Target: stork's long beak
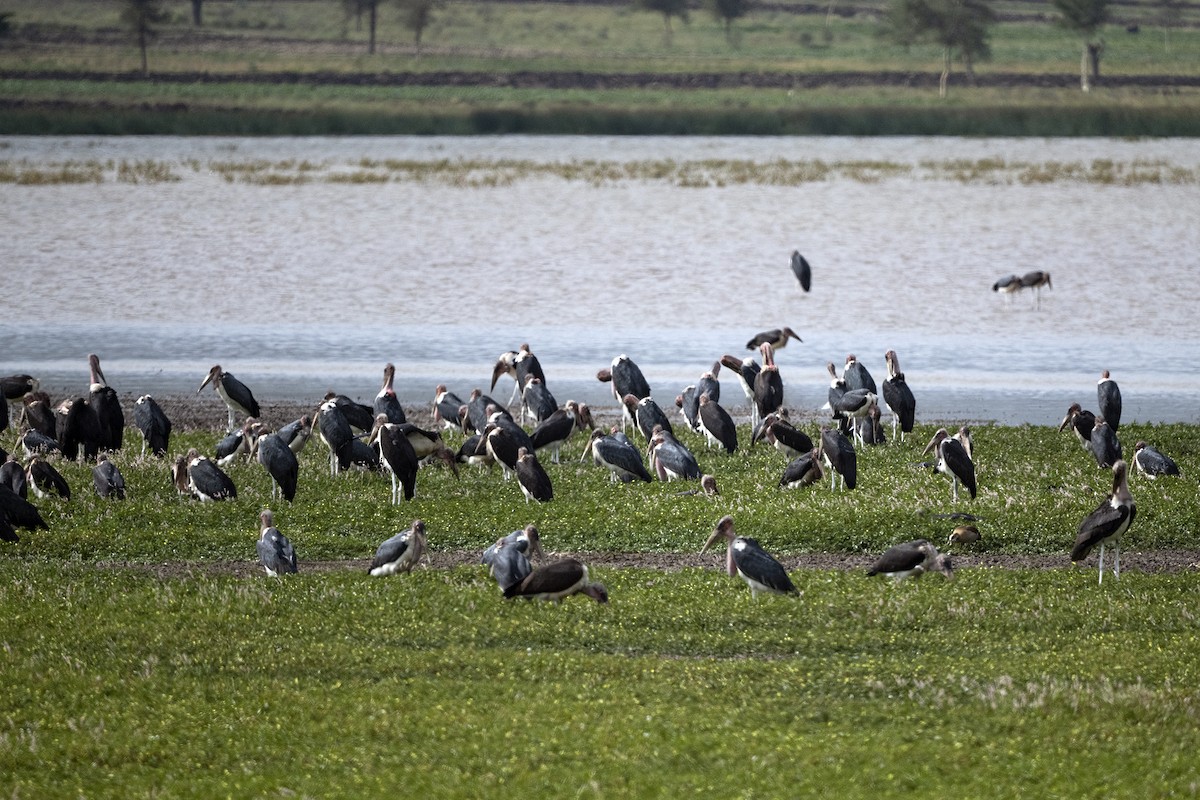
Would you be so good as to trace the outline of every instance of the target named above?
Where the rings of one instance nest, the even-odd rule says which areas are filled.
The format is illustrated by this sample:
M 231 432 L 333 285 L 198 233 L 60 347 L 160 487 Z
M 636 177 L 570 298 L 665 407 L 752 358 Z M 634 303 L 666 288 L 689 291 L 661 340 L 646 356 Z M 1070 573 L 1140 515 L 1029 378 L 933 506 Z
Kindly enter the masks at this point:
M 712 533 L 702 548 L 701 553 L 706 552 L 718 539 L 723 538 L 723 534 L 718 527 Z
M 1069 413 L 1064 419 L 1060 425 L 1059 430 L 1060 432 L 1066 429 L 1071 423 L 1071 416 Z
M 198 394 L 213 380 L 215 376 L 215 372 L 210 371 L 200 386 L 197 390 L 196 394 Z

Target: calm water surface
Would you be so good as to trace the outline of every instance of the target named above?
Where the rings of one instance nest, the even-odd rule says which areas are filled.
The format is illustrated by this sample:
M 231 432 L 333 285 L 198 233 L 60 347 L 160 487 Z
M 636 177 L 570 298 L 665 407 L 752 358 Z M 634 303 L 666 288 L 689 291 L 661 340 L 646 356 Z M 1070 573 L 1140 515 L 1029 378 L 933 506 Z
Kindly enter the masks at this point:
M 192 391 L 217 361 L 251 385 L 260 398 L 317 398 L 330 387 L 364 399 L 377 391 L 383 363 L 395 361 L 402 401 L 426 404 L 440 381 L 464 395 L 487 382 L 497 354 L 528 341 L 544 365 L 554 394 L 604 404 L 607 390 L 593 375 L 620 352 L 641 364 L 660 402 L 668 402 L 724 352 L 745 354 L 744 342 L 759 330 L 790 324 L 805 339 L 778 354 L 790 406 L 816 412 L 828 388 L 824 364 L 855 352 L 881 381 L 886 349 L 897 349 L 923 418 L 1057 423 L 1072 400 L 1093 407 L 1098 373 L 1109 368 L 1124 390 L 1127 420 L 1198 421 L 1200 269 L 1200 142 L 1190 140 L 504 137 L 500 138 L 38 138 L 0 137 L 0 161 L 29 166 L 79 162 L 168 164 L 178 181 L 123 183 L 110 168 L 100 183 L 0 186 L 6 300 L 0 326 L 0 374 L 30 371 L 64 392 L 84 391 L 87 352 L 100 353 L 110 382 L 123 393 Z M 843 172 L 793 186 L 756 182 L 691 186 L 643 177 L 596 183 L 532 173 L 482 186 L 434 179 L 358 183 L 329 181 L 327 176 L 388 159 L 435 163 L 443 159 L 558 163 L 727 160 L 886 163 L 909 168 L 869 179 Z M 1190 171 L 1190 180 L 1109 184 L 1086 180 L 1020 181 L 1015 167 L 1109 162 Z M 216 165 L 313 164 L 312 181 L 270 186 L 225 179 Z M 1033 269 L 1052 272 L 1053 290 L 1005 299 L 989 289 L 997 277 Z M 981 179 L 957 180 L 927 165 L 986 160 L 1014 166 Z M 795 248 L 813 264 L 814 290 L 802 294 L 787 266 Z M 744 402 L 732 377 L 725 397 Z

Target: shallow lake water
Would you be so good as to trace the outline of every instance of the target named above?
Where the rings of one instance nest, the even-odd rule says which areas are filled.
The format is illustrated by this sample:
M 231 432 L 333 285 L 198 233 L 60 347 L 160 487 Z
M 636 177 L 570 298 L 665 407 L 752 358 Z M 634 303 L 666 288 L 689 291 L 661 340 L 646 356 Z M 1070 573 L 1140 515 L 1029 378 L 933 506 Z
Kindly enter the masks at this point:
M 5 312 L 0 319 L 0 374 L 30 372 L 64 393 L 85 390 L 88 352 L 100 353 L 109 382 L 124 393 L 194 391 L 212 363 L 221 363 L 265 398 L 317 399 L 330 387 L 365 400 L 377 391 L 384 362 L 397 364 L 397 388 L 405 404 L 428 404 L 439 381 L 463 395 L 488 384 L 496 356 L 527 341 L 542 361 L 555 396 L 612 404 L 595 371 L 623 352 L 639 363 L 663 405 L 725 353 L 746 355 L 745 342 L 757 331 L 789 325 L 804 339 L 777 354 L 790 407 L 816 414 L 829 386 L 824 365 L 854 353 L 882 381 L 885 350 L 896 349 L 918 403 L 918 418 L 1056 424 L 1072 401 L 1095 408 L 1095 380 L 1108 368 L 1123 389 L 1126 421 L 1198 421 L 1200 308 L 1200 143 L 1195 140 L 851 138 L 364 137 L 346 138 L 0 137 L 0 160 L 13 170 L 50 170 L 65 164 L 99 164 L 100 180 L 82 183 L 0 183 L 0 224 L 5 232 Z M 1053 288 L 1004 297 L 990 289 L 999 277 L 1036 269 L 1051 272 Z M 797 248 L 812 262 L 813 291 L 802 293 L 788 267 Z M 121 164 L 165 166 L 172 180 L 121 179 Z M 734 378 L 725 374 L 725 401 L 736 407 L 746 402 Z M 781 179 L 787 165 L 804 167 L 805 180 Z M 493 394 L 506 400 L 512 385 L 506 378 Z

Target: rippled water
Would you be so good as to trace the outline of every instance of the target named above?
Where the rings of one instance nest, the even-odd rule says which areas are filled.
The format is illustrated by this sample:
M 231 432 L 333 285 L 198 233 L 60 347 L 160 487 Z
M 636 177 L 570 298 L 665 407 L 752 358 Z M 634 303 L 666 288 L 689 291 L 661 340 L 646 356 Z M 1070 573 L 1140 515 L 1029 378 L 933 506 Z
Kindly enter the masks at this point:
M 1056 423 L 1072 400 L 1094 407 L 1094 381 L 1106 367 L 1123 387 L 1127 420 L 1196 421 L 1200 236 L 1200 143 L 1192 140 L 1108 140 L 506 137 L 253 139 L 0 137 L 0 161 L 29 166 L 89 161 L 168 164 L 178 181 L 122 183 L 111 168 L 99 184 L 0 185 L 0 222 L 5 232 L 5 312 L 0 323 L 0 373 L 32 371 L 49 384 L 83 389 L 88 351 L 101 354 L 110 383 L 125 392 L 192 390 L 217 361 L 267 397 L 317 398 L 330 386 L 361 398 L 375 394 L 384 362 L 395 361 L 402 401 L 425 403 L 442 380 L 463 395 L 488 381 L 496 355 L 527 341 L 540 357 L 555 395 L 603 403 L 607 394 L 594 372 L 623 351 L 640 363 L 661 402 L 668 401 L 724 352 L 745 353 L 744 342 L 758 330 L 790 324 L 805 340 L 778 354 L 790 405 L 815 412 L 827 390 L 824 364 L 854 353 L 882 380 L 884 350 L 896 349 L 918 401 L 918 417 Z M 521 171 L 493 185 L 430 178 L 357 183 L 328 181 L 328 176 L 387 159 L 434 163 L 471 158 L 491 162 L 692 162 L 738 160 L 902 165 L 906 169 L 865 175 L 836 170 L 822 179 L 790 186 L 756 182 L 694 185 L 643 177 L 594 182 Z M 1192 174 L 1180 182 L 1021 181 L 1016 166 L 1108 163 Z M 270 186 L 226 179 L 216 166 L 263 163 L 312 166 L 311 181 Z M 1033 269 L 1052 272 L 1053 290 L 1005 299 L 989 289 L 999 276 Z M 970 181 L 947 176 L 945 165 L 1000 160 L 1009 167 Z M 787 266 L 795 248 L 814 265 L 813 292 L 801 293 Z M 730 379 L 727 398 L 742 396 Z

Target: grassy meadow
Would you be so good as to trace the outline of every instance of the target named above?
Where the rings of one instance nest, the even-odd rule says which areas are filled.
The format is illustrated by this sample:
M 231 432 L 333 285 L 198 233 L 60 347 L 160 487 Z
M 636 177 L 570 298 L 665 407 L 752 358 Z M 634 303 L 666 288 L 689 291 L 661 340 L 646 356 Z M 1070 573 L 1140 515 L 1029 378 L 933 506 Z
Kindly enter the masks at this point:
M 729 455 L 705 449 L 698 436 L 682 435 L 722 486 L 719 498 L 679 494 L 684 483 L 612 484 L 603 469 L 579 462 L 578 438 L 549 469 L 556 499 L 529 505 L 497 471 L 422 469 L 415 501 L 392 508 L 387 478 L 373 473 L 328 474 L 325 450 L 314 440 L 304 453 L 296 502 L 271 505 L 301 558 L 300 575 L 272 580 L 253 567 L 258 510 L 270 504 L 269 478 L 254 462 L 231 465 L 239 499 L 205 505 L 177 497 L 162 462 L 138 456 L 135 433 L 117 460 L 131 488 L 123 504 L 95 497 L 86 464 L 59 464 L 76 493 L 70 501 L 37 501 L 50 526 L 0 548 L 0 794 L 17 797 L 362 796 L 388 792 L 437 797 L 694 795 L 712 797 L 963 795 L 968 796 L 1193 796 L 1198 792 L 1200 572 L 1140 572 L 1136 552 L 1197 549 L 1200 428 L 1188 425 L 1125 425 L 1122 441 L 1149 440 L 1177 459 L 1185 478 L 1130 481 L 1139 514 L 1125 541 L 1125 572 L 1096 585 L 1095 557 L 1073 570 L 1066 555 L 1079 521 L 1107 494 L 1111 481 L 1069 435 L 1047 427 L 978 427 L 974 431 L 980 489 L 978 499 L 951 502 L 949 481 L 918 465 L 932 426 L 920 427 L 907 442 L 860 452 L 858 490 L 778 489 L 784 458 L 761 445 Z M 418 516 L 427 522 L 431 550 L 475 553 L 505 532 L 534 521 L 549 552 L 695 553 L 725 512 L 790 567 L 800 596 L 752 598 L 743 583 L 720 572 L 723 552 L 697 566 L 663 569 L 593 566 L 613 598 L 606 607 L 576 597 L 561 605 L 504 601 L 483 568 L 467 563 L 386 579 L 370 579 L 362 566 L 379 542 Z M 976 514 L 983 539 L 964 554 L 954 581 L 936 575 L 898 585 L 864 576 L 865 569 L 794 569 L 802 553 L 833 552 L 863 566 L 890 544 L 921 536 L 944 543 L 955 511 Z M 986 564 L 1000 554 L 1054 555 L 1062 569 L 1001 569 Z M 212 449 L 217 433 L 192 430 L 176 437 L 170 450 Z

